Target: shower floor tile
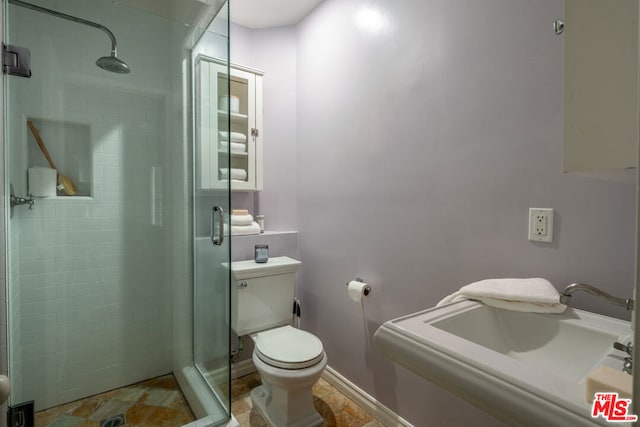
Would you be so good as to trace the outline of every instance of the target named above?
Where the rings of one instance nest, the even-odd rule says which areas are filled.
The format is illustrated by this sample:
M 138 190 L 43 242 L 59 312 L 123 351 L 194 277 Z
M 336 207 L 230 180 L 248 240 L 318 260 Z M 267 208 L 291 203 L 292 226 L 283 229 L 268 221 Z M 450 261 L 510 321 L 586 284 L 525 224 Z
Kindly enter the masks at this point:
M 314 404 L 317 411 L 325 418 L 324 427 L 385 427 L 362 408 L 349 399 L 321 377 L 313 388 Z M 251 389 L 260 384 L 260 378 L 257 372 L 232 381 L 231 386 L 232 395 L 231 410 L 241 427 L 262 427 L 267 425 L 257 409 L 253 408 L 249 394 Z
M 36 413 L 35 422 L 35 427 L 99 427 L 102 420 L 120 414 L 124 413 L 127 422 L 125 426 L 164 427 L 177 427 L 192 422 L 195 418 L 181 392 L 173 375 L 167 375 L 139 383 L 44 410 Z

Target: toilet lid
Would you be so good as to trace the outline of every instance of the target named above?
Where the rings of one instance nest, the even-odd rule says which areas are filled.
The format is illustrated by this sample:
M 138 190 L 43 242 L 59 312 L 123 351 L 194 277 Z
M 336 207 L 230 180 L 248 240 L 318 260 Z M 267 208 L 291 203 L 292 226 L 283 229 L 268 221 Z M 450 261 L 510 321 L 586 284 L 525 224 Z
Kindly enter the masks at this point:
M 255 350 L 258 357 L 264 362 L 272 366 L 287 369 L 302 369 L 316 364 L 321 361 L 324 355 L 322 343 L 317 337 L 312 334 L 292 327 L 288 326 L 281 327 L 258 333 L 255 337 Z

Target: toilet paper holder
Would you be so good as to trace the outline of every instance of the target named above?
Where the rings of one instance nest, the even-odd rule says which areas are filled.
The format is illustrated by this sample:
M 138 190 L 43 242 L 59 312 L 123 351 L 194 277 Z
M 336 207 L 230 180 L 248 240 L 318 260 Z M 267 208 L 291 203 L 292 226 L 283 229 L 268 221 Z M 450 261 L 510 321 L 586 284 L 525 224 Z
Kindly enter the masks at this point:
M 368 296 L 371 292 L 372 291 L 370 286 L 369 285 L 365 286 L 365 287 L 363 292 L 364 296 Z M 354 280 L 358 282 L 365 283 L 365 280 L 359 277 L 356 277 Z M 347 288 L 350 282 L 347 282 L 346 284 Z

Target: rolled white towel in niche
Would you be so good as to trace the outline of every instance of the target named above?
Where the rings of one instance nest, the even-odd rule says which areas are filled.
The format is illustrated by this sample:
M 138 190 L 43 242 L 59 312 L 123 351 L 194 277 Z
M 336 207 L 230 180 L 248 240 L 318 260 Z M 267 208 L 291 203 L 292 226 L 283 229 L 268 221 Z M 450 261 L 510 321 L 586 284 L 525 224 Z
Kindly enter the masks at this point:
M 249 214 L 245 215 L 236 215 L 232 214 L 230 217 L 231 225 L 234 226 L 246 226 L 251 225 L 255 221 L 254 220 L 253 216 Z
M 231 142 L 230 145 L 228 141 L 220 141 L 219 144 L 219 148 L 226 151 L 230 149 L 231 153 L 245 153 L 246 151 L 246 144 L 244 143 Z
M 220 168 L 220 179 L 228 179 L 230 173 L 230 179 L 235 180 L 246 181 L 247 177 L 247 173 L 246 170 L 238 168 L 231 168 L 229 173 L 229 169 L 225 168 Z
M 28 169 L 28 194 L 29 194 L 35 197 L 55 197 L 57 194 L 56 190 L 57 178 L 57 171 L 54 169 L 42 167 L 32 167 Z
M 246 143 L 248 137 L 244 134 L 239 132 L 235 132 L 219 131 L 219 139 L 225 141 L 229 140 L 232 142 Z

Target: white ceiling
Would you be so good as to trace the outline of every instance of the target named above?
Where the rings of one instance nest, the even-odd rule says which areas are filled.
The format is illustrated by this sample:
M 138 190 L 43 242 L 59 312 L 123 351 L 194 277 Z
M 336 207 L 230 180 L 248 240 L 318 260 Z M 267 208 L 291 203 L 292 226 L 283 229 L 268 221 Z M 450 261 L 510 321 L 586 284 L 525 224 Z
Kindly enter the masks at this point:
M 230 18 L 232 22 L 245 26 L 251 29 L 294 25 L 301 21 L 304 17 L 316 7 L 323 0 L 230 0 Z
M 117 0 L 120 4 L 166 18 L 173 21 L 182 23 L 201 28 L 206 28 L 217 13 L 224 4 L 226 0 Z

